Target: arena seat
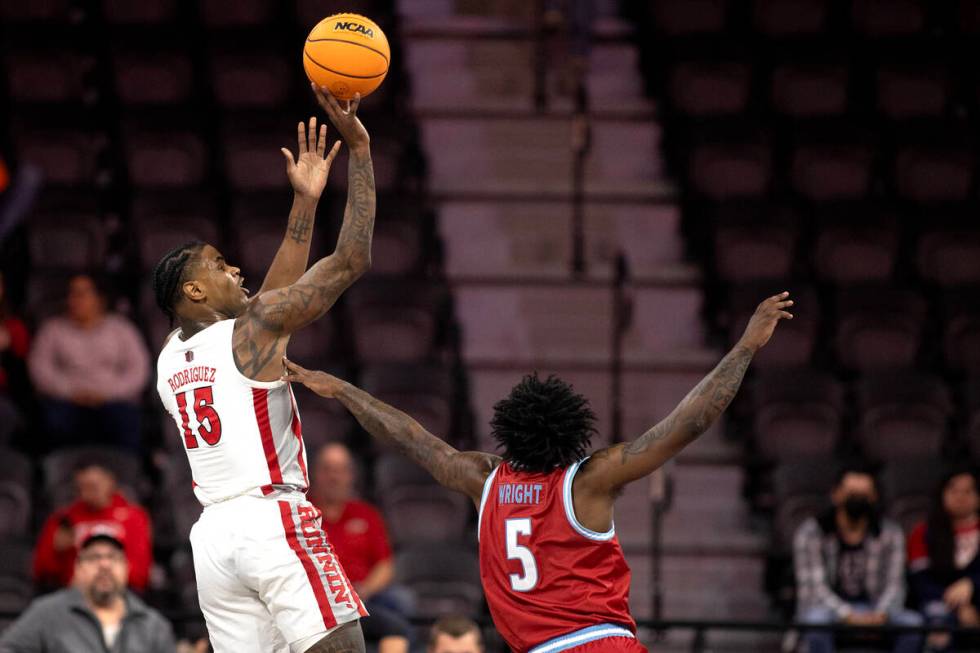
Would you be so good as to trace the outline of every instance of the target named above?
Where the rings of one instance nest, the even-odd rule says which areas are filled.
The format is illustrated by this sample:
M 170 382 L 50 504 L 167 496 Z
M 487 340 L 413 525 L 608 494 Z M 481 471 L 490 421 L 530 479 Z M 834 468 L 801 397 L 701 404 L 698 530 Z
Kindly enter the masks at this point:
M 879 69 L 876 76 L 877 111 L 894 120 L 928 117 L 940 117 L 946 109 L 950 100 L 950 86 L 945 66 L 919 64 L 910 66 L 885 66 Z
M 863 223 L 857 222 L 861 216 L 849 215 L 843 223 L 821 225 L 814 247 L 814 266 L 817 278 L 836 284 L 883 282 L 891 278 L 896 266 L 899 244 L 899 231 L 895 220 L 886 218 L 874 218 Z
M 743 62 L 727 60 L 723 61 L 709 61 L 687 61 L 676 64 L 672 69 L 669 87 L 671 104 L 676 111 L 694 117 L 714 116 L 742 113 L 747 109 L 750 95 L 751 68 Z
M 954 286 L 980 283 L 980 234 L 968 228 L 931 229 L 918 238 L 917 259 L 919 271 L 924 278 L 942 286 Z
M 113 69 L 116 94 L 120 101 L 126 105 L 139 106 L 165 106 L 182 104 L 190 99 L 193 89 L 193 65 L 189 56 L 179 51 L 172 51 L 142 48 L 119 48 L 113 54 Z
M 923 32 L 926 26 L 926 13 L 922 3 L 912 0 L 854 0 L 852 7 L 852 25 L 858 33 L 871 38 L 908 36 Z
M 831 60 L 827 62 L 791 62 L 777 65 L 771 76 L 770 101 L 773 108 L 779 114 L 796 119 L 842 116 L 848 108 L 848 69 L 842 64 Z
M 81 103 L 86 93 L 88 78 L 95 66 L 95 62 L 91 57 L 61 50 L 32 50 L 20 48 L 6 52 L 5 60 L 9 98 L 16 104 Z
M 445 309 L 445 295 L 439 287 L 423 283 L 412 283 L 400 281 L 374 279 L 362 281 L 348 291 L 346 298 L 354 338 L 359 356 L 366 362 L 405 362 L 422 361 L 430 355 L 435 344 L 440 316 Z
M 895 162 L 895 178 L 898 196 L 917 202 L 953 202 L 967 200 L 972 184 L 974 169 L 973 153 L 967 147 L 951 145 L 908 145 L 899 149 Z
M 126 130 L 125 149 L 128 174 L 132 183 L 142 188 L 176 188 L 197 186 L 203 182 L 208 171 L 208 148 L 200 136 L 191 131 L 175 129 L 171 130 L 146 130 L 132 126 Z
M 870 144 L 862 143 L 836 143 L 824 141 L 820 142 L 799 144 L 792 154 L 791 169 L 792 186 L 802 197 L 814 202 L 862 199 L 870 190 L 872 179 L 872 166 L 874 151 Z
M 145 218 L 134 211 L 134 227 L 144 270 L 151 271 L 163 254 L 175 246 L 194 240 L 217 243 L 218 225 L 210 220 L 205 212 L 198 216 L 186 215 L 148 214 Z
M 980 371 L 980 305 L 977 298 L 977 293 L 968 287 L 955 292 L 946 292 L 943 302 L 944 329 L 943 336 L 943 348 L 946 367 L 950 370 L 971 372 Z
M 447 544 L 464 542 L 472 504 L 467 497 L 438 486 L 428 485 L 402 485 L 391 488 L 380 496 L 382 509 L 395 546 L 420 545 L 427 542 Z
M 57 211 L 43 213 L 30 220 L 29 245 L 32 263 L 36 269 L 44 271 L 67 271 L 99 268 L 106 250 L 106 236 L 101 219 L 95 215 L 83 213 Z
M 897 521 L 907 534 L 919 522 L 926 518 L 930 510 L 941 476 L 940 463 L 934 458 L 916 458 L 911 460 L 899 460 L 888 462 L 879 474 L 879 478 L 882 495 L 882 501 L 888 515 Z
M 258 52 L 253 49 L 245 50 L 239 47 L 213 49 L 209 58 L 211 86 L 213 94 L 219 105 L 225 109 L 237 110 L 248 109 L 261 109 L 268 110 L 282 107 L 292 91 L 292 80 L 286 59 L 271 52 Z M 205 3 L 209 6 L 215 3 Z
M 100 163 L 100 159 L 107 145 L 106 136 L 96 129 L 47 128 L 18 125 L 14 131 L 19 157 L 36 165 L 42 170 L 46 184 L 57 186 L 89 186 L 95 183 Z
M 777 221 L 758 220 L 754 223 L 744 224 L 721 223 L 717 226 L 714 239 L 715 263 L 720 279 L 729 283 L 741 284 L 766 280 L 787 278 L 796 259 L 795 250 L 797 234 L 793 224 L 789 220 Z
M 275 19 L 275 10 L 278 4 L 273 0 L 205 0 L 198 5 L 203 23 L 210 28 L 262 27 Z
M 102 12 L 105 18 L 110 24 L 122 26 L 152 25 L 174 21 L 178 16 L 177 0 L 142 0 L 138 2 L 131 2 L 127 0 L 102 0 Z
M 863 286 L 852 285 L 838 291 L 836 305 L 837 309 L 836 350 L 841 363 L 850 369 L 867 370 L 886 368 L 907 368 L 913 366 L 918 355 L 927 306 L 925 300 L 913 291 L 875 284 Z
M 31 573 L 32 548 L 29 542 L 12 538 L 4 538 L 0 543 L 0 613 L 15 614 L 19 613 L 25 609 L 33 597 L 34 589 Z M 8 623 L 0 619 L 0 627 L 4 627 Z
M 709 142 L 697 145 L 692 149 L 688 159 L 687 174 L 695 190 L 713 200 L 720 200 L 758 197 L 767 194 L 771 181 L 771 152 L 767 143 L 760 139 L 739 142 Z
M 431 618 L 450 613 L 477 614 L 484 599 L 479 577 L 478 558 L 472 550 L 464 547 L 433 543 L 404 549 L 395 555 L 396 582 L 407 586 L 416 593 L 418 617 Z
M 753 433 L 757 450 L 765 459 L 780 461 L 814 458 L 819 459 L 831 457 L 840 436 L 843 406 L 843 390 L 833 377 L 828 374 L 805 369 L 792 370 L 760 370 L 753 383 L 752 401 L 754 408 Z
M 454 385 L 451 373 L 448 369 L 430 365 L 392 364 L 376 364 L 367 366 L 362 372 L 361 385 L 369 393 L 411 415 L 430 432 L 448 441 L 454 441 L 456 434 L 452 433 L 454 406 Z
M 763 284 L 753 284 L 732 288 L 729 294 L 728 309 L 729 319 L 727 323 L 730 343 L 734 344 L 742 335 L 759 302 L 763 299 L 783 290 L 791 290 L 795 306 L 794 319 L 783 323 L 765 348 L 759 351 L 753 360 L 753 365 L 762 368 L 797 368 L 810 364 L 816 347 L 820 305 L 816 293 L 809 287 L 773 281 Z
M 827 23 L 830 3 L 826 0 L 756 0 L 753 4 L 753 23 L 756 30 L 760 33 L 773 38 L 784 38 L 817 35 L 824 31 Z
M 654 24 L 657 30 L 668 36 L 676 36 L 703 33 L 718 33 L 724 29 L 729 2 L 726 0 L 654 0 L 649 5 Z

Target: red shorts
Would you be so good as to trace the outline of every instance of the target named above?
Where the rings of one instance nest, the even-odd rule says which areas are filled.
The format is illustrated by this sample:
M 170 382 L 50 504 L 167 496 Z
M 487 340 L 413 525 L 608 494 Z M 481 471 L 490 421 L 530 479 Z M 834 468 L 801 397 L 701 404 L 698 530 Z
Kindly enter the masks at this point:
M 611 637 L 603 639 L 595 640 L 567 650 L 567 653 L 648 653 L 648 649 L 635 638 L 621 637 Z

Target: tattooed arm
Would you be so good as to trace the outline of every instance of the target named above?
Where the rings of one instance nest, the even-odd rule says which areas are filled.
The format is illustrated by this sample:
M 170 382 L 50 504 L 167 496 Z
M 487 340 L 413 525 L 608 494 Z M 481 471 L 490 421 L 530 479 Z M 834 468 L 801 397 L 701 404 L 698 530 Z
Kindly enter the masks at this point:
M 650 473 L 658 468 L 705 432 L 718 418 L 727 407 L 737 392 L 755 352 L 767 343 L 780 319 L 793 317 L 785 310 L 793 304 L 786 292 L 762 301 L 751 319 L 742 338 L 722 360 L 680 403 L 666 418 L 632 442 L 615 445 L 600 451 L 591 457 L 575 480 L 575 489 L 605 496 L 616 496 L 623 486 Z
M 352 283 L 369 269 L 376 203 L 373 169 L 367 132 L 356 116 L 358 98 L 351 102 L 347 110 L 342 109 L 335 99 L 317 91 L 318 98 L 350 150 L 349 164 L 348 197 L 342 226 L 334 253 L 318 261 L 293 284 L 259 294 L 251 300 L 244 313 L 236 319 L 232 346 L 237 367 L 246 377 L 260 381 L 278 380 L 281 370 L 280 359 L 284 354 L 289 335 L 323 315 Z
M 298 157 L 294 159 L 293 154 L 286 148 L 281 149 L 286 161 L 286 171 L 294 192 L 294 198 L 288 221 L 286 233 L 262 284 L 259 293 L 284 287 L 296 282 L 307 268 L 317 204 L 324 189 L 331 165 L 340 147 L 339 140 L 324 157 L 326 146 L 326 125 L 321 125 L 318 137 L 315 117 L 310 118 L 308 132 L 305 123 L 298 123 Z
M 415 420 L 408 415 L 373 397 L 366 392 L 342 380 L 322 372 L 307 370 L 289 360 L 284 360 L 287 373 L 283 378 L 288 381 L 302 383 L 321 396 L 337 399 L 348 409 L 366 431 L 384 443 L 392 447 L 428 471 L 436 481 L 445 487 L 466 494 L 478 505 L 486 478 L 501 459 L 497 456 L 481 452 L 461 452 L 427 431 Z

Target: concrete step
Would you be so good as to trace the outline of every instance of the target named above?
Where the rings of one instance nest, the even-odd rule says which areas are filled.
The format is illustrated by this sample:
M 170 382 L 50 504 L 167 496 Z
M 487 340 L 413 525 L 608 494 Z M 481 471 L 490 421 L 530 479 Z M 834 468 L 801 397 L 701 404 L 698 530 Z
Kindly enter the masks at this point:
M 441 204 L 438 209 L 439 232 L 446 246 L 446 271 L 450 278 L 458 280 L 477 279 L 521 280 L 564 279 L 569 278 L 572 254 L 572 206 L 567 202 L 505 203 L 450 201 Z M 682 263 L 683 245 L 679 230 L 679 208 L 673 205 L 587 203 L 584 210 L 584 231 L 588 279 L 608 279 L 612 277 L 614 261 L 619 251 L 626 253 L 632 277 L 637 280 L 664 280 L 697 279 L 697 268 Z
M 497 39 L 437 39 L 417 38 L 406 44 L 407 67 L 412 77 L 413 93 L 412 101 L 416 114 L 424 117 L 446 111 L 479 113 L 492 112 L 524 116 L 534 110 L 534 46 L 529 40 Z M 590 54 L 586 85 L 588 90 L 590 111 L 601 113 L 604 117 L 623 116 L 653 118 L 655 105 L 643 94 L 644 84 L 639 72 L 637 49 L 629 44 L 610 43 L 596 45 Z M 547 76 L 548 108 L 552 113 L 567 113 L 573 110 L 573 83 L 568 72 L 559 64 L 568 58 L 554 52 Z
M 495 197 L 508 195 L 569 198 L 572 191 L 572 121 L 564 118 L 527 118 L 475 119 L 447 118 L 422 120 L 421 127 L 423 146 L 428 156 L 430 168 L 430 188 L 437 197 Z M 585 192 L 588 197 L 652 200 L 673 196 L 673 186 L 663 178 L 663 166 L 659 155 L 660 129 L 658 125 L 618 120 L 602 120 L 594 123 L 592 148 L 587 161 L 585 175 Z
M 525 283 L 476 284 L 457 284 L 455 289 L 456 313 L 462 327 L 464 358 L 468 364 L 497 363 L 534 365 L 572 363 L 607 364 L 611 354 L 610 334 L 613 303 L 611 290 L 605 285 Z M 700 316 L 702 293 L 696 286 L 639 286 L 631 291 L 633 304 L 633 325 L 626 333 L 623 344 L 625 361 L 632 363 L 654 363 L 668 359 L 681 351 L 703 352 L 704 335 Z

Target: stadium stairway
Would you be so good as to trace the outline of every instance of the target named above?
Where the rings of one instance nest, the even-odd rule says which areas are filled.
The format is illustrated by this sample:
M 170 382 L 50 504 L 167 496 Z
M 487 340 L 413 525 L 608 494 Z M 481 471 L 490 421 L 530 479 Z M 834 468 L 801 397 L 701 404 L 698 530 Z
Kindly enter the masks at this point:
M 586 167 L 584 223 L 586 275 L 571 275 L 572 101 L 559 71 L 547 78 L 548 111 L 534 111 L 530 3 L 514 1 L 400 0 L 399 5 L 414 112 L 418 116 L 428 167 L 429 190 L 436 203 L 445 264 L 462 330 L 463 352 L 481 447 L 489 448 L 487 426 L 493 405 L 527 370 L 558 373 L 591 399 L 604 439 L 610 435 L 610 368 L 613 301 L 610 281 L 617 252 L 625 253 L 632 275 L 633 321 L 624 343 L 623 433 L 634 438 L 662 418 L 717 361 L 721 352 L 706 347 L 701 314 L 703 300 L 698 269 L 684 261 L 677 203 L 658 151 L 661 137 L 654 102 L 645 97 L 630 25 L 618 19 L 614 1 L 599 2 L 587 82 L 594 141 Z M 752 530 L 742 496 L 742 471 L 736 447 L 726 442 L 717 426 L 670 466 L 674 500 L 664 520 L 664 616 L 670 618 L 765 618 L 769 612 L 762 581 L 765 538 Z M 651 617 L 651 513 L 648 484 L 631 486 L 617 507 L 617 529 L 634 572 L 631 600 L 636 617 Z M 761 650 L 774 644 L 770 637 L 723 635 L 708 637 L 711 650 Z M 657 650 L 684 650 L 690 634 L 671 633 Z M 563 53 L 550 51 L 548 57 L 558 62 Z

